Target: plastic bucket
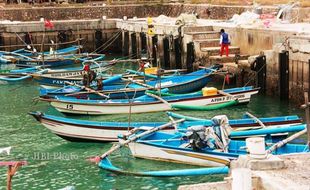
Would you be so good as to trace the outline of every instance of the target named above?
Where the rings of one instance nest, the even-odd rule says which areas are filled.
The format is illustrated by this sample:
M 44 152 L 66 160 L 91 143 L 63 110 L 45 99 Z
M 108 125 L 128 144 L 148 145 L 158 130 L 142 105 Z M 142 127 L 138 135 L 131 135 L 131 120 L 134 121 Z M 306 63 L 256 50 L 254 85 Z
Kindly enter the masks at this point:
M 265 147 L 265 143 L 264 138 L 260 137 L 253 137 L 251 138 L 247 138 L 246 141 L 246 146 L 250 154 L 250 157 L 255 158 L 261 159 L 266 157 Z

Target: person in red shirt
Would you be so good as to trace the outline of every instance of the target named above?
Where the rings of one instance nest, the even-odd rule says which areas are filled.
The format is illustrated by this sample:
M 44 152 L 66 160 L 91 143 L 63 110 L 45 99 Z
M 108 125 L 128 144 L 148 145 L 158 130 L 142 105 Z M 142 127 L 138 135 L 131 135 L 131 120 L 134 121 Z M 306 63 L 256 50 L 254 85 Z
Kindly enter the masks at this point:
M 90 71 L 90 67 L 88 63 L 86 63 L 83 68 L 83 72 L 84 71 L 88 73 Z
M 83 74 L 83 85 L 87 87 L 89 87 L 90 81 L 90 67 L 88 63 L 86 63 L 83 68 L 84 73 Z

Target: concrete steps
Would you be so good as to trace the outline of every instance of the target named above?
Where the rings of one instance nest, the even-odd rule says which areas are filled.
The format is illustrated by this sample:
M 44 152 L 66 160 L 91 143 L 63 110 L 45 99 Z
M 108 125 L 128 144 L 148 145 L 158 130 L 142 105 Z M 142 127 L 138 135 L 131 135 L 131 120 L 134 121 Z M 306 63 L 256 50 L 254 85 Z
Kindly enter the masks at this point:
M 185 34 L 189 34 L 193 32 L 202 32 L 209 31 L 213 31 L 213 26 L 190 26 L 186 27 L 186 25 L 183 29 L 183 31 Z
M 219 32 L 211 31 L 207 31 L 205 32 L 190 32 L 186 34 L 188 35 L 192 35 L 193 37 L 193 41 L 199 40 L 212 39 L 220 38 L 220 34 Z
M 218 46 L 216 47 L 209 47 L 201 48 L 201 52 L 204 54 L 209 55 L 207 56 L 212 56 L 219 55 L 220 53 L 220 48 L 222 47 Z M 232 54 L 240 54 L 240 48 L 235 46 L 230 46 L 229 49 L 229 53 Z
M 201 48 L 211 47 L 215 47 L 219 46 L 219 44 L 220 40 L 218 39 L 203 39 L 201 40 L 195 40 L 195 42 L 199 43 L 200 48 L 203 49 Z
M 230 72 L 233 73 L 237 72 L 241 68 L 249 68 L 248 55 L 240 55 L 240 47 L 236 46 L 229 46 L 229 53 L 230 53 L 228 57 L 224 54 L 221 58 L 220 53 L 220 48 L 221 48 L 219 44 L 220 40 L 220 32 L 214 31 L 212 27 L 208 26 L 202 27 L 190 27 L 184 28 L 184 34 L 191 36 L 191 40 L 195 43 L 196 52 L 198 57 L 203 59 L 204 64 L 210 65 L 215 64 L 222 64 L 225 69 Z
M 211 64 L 222 63 L 236 62 L 235 61 L 239 56 L 238 60 L 247 60 L 249 56 L 250 55 L 238 55 L 238 56 L 234 54 L 229 54 L 229 55 L 227 58 L 226 55 L 223 55 L 222 57 L 218 55 L 214 56 L 209 56 L 209 61 Z

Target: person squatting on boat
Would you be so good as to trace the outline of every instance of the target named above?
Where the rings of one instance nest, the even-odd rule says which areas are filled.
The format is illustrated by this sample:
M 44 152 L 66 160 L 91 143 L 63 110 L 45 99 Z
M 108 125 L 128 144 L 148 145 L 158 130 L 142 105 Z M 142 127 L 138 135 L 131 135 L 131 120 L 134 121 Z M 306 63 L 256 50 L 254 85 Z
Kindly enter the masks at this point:
M 103 90 L 103 78 L 101 77 L 97 79 L 97 90 L 100 91 L 98 90 Z
M 144 69 L 147 68 L 151 68 L 151 66 L 149 62 L 145 59 L 142 59 L 142 57 L 139 63 L 139 67 L 138 71 L 141 72 L 139 71 L 144 72 Z
M 83 80 L 82 82 L 84 86 L 89 87 L 91 83 L 91 82 L 95 80 L 97 76 L 97 73 L 93 70 L 90 69 L 90 67 L 89 63 L 86 63 L 83 68 Z

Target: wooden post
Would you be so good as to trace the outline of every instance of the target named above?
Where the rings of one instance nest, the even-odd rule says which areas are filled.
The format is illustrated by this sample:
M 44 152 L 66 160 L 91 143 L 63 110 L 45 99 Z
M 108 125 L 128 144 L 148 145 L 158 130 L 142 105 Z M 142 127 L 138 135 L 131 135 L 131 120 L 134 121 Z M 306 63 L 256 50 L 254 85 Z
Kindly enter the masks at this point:
M 289 52 L 287 51 L 281 51 L 283 52 L 279 53 L 279 77 L 280 99 L 283 100 L 288 100 L 289 98 Z
M 308 94 L 310 94 L 310 60 L 309 58 L 308 65 Z
M 0 166 L 8 166 L 7 175 L 7 190 L 11 190 L 12 188 L 12 179 L 15 174 L 20 166 L 25 165 L 28 163 L 25 161 L 2 161 L 1 163 L 0 161 Z
M 310 145 L 310 105 L 308 97 L 308 92 L 304 92 L 305 104 L 301 107 L 305 109 L 305 116 L 307 127 L 307 144 L 309 149 Z
M 45 39 L 45 37 L 46 29 L 44 24 L 43 28 L 44 26 L 44 31 L 42 41 L 41 47 L 42 61 L 43 66 L 44 64 L 44 45 L 45 41 L 44 43 Z

